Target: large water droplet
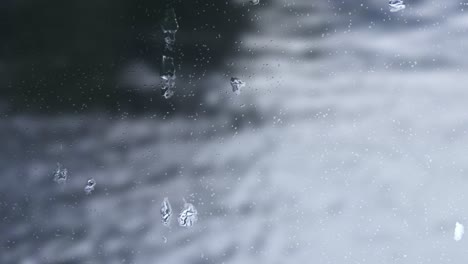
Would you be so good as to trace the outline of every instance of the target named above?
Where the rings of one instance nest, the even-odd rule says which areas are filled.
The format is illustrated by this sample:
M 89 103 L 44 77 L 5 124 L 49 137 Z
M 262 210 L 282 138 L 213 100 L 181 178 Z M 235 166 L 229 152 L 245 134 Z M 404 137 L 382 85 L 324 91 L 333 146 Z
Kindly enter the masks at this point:
M 390 12 L 397 12 L 401 10 L 405 9 L 406 6 L 405 5 L 403 1 L 404 0 L 390 0 L 389 3 L 390 8 Z
M 53 175 L 54 181 L 59 184 L 64 184 L 66 181 L 68 177 L 68 172 L 66 168 L 63 168 L 61 164 L 59 163 L 57 163 L 57 167 L 56 170 Z
M 237 78 L 233 77 L 232 77 L 230 81 L 232 87 L 232 91 L 237 94 L 239 95 L 241 91 L 241 87 L 242 88 L 247 84 L 241 80 Z
M 198 218 L 198 213 L 195 207 L 190 203 L 185 203 L 184 206 L 184 208 L 180 214 L 178 220 L 180 226 L 185 227 L 190 227 L 197 222 Z

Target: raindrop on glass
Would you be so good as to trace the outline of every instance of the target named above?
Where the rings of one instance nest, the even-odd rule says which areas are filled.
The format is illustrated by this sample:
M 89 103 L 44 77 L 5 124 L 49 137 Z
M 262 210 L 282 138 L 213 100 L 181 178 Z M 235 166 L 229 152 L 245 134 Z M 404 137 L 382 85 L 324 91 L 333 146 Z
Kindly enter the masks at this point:
M 251 0 L 249 1 L 251 5 L 258 5 L 260 2 L 260 0 Z
M 180 214 L 178 220 L 180 226 L 185 227 L 190 227 L 197 222 L 198 218 L 198 213 L 195 207 L 190 203 L 185 203 L 184 206 L 184 208 Z
M 161 204 L 160 212 L 161 214 L 161 219 L 162 223 L 166 226 L 169 226 L 172 214 L 172 209 L 169 201 L 167 197 L 166 196 Z
M 63 184 L 66 182 L 68 175 L 67 169 L 62 167 L 63 166 L 59 163 L 57 163 L 57 168 L 53 175 L 54 179 L 55 182 L 59 184 Z
M 241 87 L 242 88 L 246 85 L 245 82 L 237 78 L 233 77 L 232 77 L 230 81 L 232 87 L 232 91 L 235 93 L 239 95 L 241 91 Z
M 397 12 L 401 10 L 405 9 L 406 5 L 404 4 L 403 0 L 390 0 L 389 3 L 390 8 L 390 12 Z
M 92 178 L 88 180 L 84 189 L 85 193 L 89 195 L 93 191 L 94 191 L 96 185 L 96 181 Z

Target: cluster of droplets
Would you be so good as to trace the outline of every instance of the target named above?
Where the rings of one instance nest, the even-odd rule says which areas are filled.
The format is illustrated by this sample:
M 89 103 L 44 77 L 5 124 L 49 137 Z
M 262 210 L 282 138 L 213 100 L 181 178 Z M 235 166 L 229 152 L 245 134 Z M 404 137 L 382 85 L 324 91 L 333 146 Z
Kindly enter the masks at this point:
M 404 0 L 389 0 L 390 13 L 391 12 L 397 12 L 406 8 L 406 6 L 403 1 Z
M 63 186 L 66 182 L 68 178 L 68 170 L 61 165 L 63 164 L 57 163 L 57 167 L 53 174 L 53 180 L 57 183 Z M 84 188 L 84 192 L 88 195 L 92 193 L 95 189 L 96 183 L 95 179 L 91 178 L 92 179 L 88 179 Z
M 183 227 L 190 227 L 197 222 L 198 218 L 198 213 L 194 205 L 190 203 L 187 203 L 184 199 L 184 206 L 180 214 L 179 213 L 178 221 L 179 225 Z M 162 223 L 166 226 L 169 226 L 172 214 L 172 208 L 170 204 L 169 200 L 166 196 L 161 204 L 160 212 L 161 214 L 161 219 Z
M 161 68 L 161 91 L 163 96 L 167 99 L 173 96 L 174 92 L 176 77 L 175 71 L 174 54 L 175 36 L 179 27 L 177 20 L 175 11 L 173 7 L 168 7 L 165 11 L 164 17 L 162 22 L 161 27 L 164 39 L 164 48 L 162 57 Z
M 169 4 L 166 8 L 162 24 L 161 26 L 165 43 L 162 57 L 161 70 L 161 90 L 162 94 L 166 99 L 170 98 L 174 95 L 174 91 L 176 79 L 174 57 L 175 36 L 179 27 L 175 11 L 173 7 Z M 390 12 L 397 12 L 407 8 L 403 0 L 389 0 Z M 241 93 L 241 88 L 245 87 L 245 82 L 232 76 L 230 83 L 231 83 L 232 91 L 238 95 Z M 261 0 L 249 0 L 250 5 L 258 5 Z
M 198 218 L 198 212 L 193 204 L 189 203 L 184 200 L 184 206 L 178 218 L 178 222 L 180 226 L 185 227 L 190 227 L 197 222 Z M 168 198 L 166 197 L 162 201 L 160 210 L 162 223 L 166 226 L 169 226 L 170 224 L 172 213 L 172 208 Z M 54 177 L 54 181 L 60 184 L 64 184 L 66 182 L 68 175 L 67 169 L 63 167 L 60 163 L 57 163 L 57 168 L 53 175 Z M 84 188 L 84 192 L 88 195 L 92 193 L 95 189 L 96 184 L 97 184 L 95 179 L 91 178 L 92 179 L 88 179 Z

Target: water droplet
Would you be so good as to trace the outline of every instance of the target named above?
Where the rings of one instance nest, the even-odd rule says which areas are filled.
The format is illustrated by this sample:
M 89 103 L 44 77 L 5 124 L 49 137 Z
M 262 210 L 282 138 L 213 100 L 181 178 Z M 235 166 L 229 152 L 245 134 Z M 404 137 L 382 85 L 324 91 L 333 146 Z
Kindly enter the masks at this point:
M 456 222 L 454 233 L 454 240 L 456 241 L 460 241 L 462 239 L 464 232 L 464 226 L 458 222 Z
M 251 0 L 249 1 L 251 5 L 258 5 L 260 2 L 260 0 Z
M 59 163 L 57 163 L 57 168 L 53 175 L 54 179 L 55 182 L 59 184 L 64 184 L 66 181 L 68 176 L 68 172 L 66 168 L 63 168 L 61 164 Z
M 233 77 L 232 77 L 230 81 L 232 87 L 232 91 L 237 94 L 239 95 L 241 91 L 241 87 L 242 88 L 247 84 L 241 80 L 237 78 Z
M 180 226 L 185 227 L 190 227 L 197 222 L 198 218 L 198 213 L 195 207 L 190 203 L 186 203 L 185 201 L 184 208 L 180 214 L 178 220 Z
M 163 239 L 163 243 L 167 243 L 168 240 L 167 239 L 164 235 L 162 238 Z
M 390 0 L 389 3 L 390 8 L 390 12 L 397 12 L 401 10 L 405 9 L 406 5 L 404 4 L 403 0 Z
M 96 181 L 92 178 L 88 180 L 84 189 L 84 190 L 87 195 L 91 194 L 92 191 L 94 191 L 96 185 Z
M 166 226 L 169 226 L 172 214 L 172 209 L 169 201 L 167 197 L 166 196 L 161 204 L 161 206 L 160 210 L 162 223 Z

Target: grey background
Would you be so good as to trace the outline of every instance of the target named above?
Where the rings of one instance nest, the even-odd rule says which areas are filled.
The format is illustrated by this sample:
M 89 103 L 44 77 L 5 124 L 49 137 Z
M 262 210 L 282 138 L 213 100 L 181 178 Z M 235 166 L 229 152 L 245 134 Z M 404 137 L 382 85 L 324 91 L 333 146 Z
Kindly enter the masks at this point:
M 467 223 L 466 188 L 467 184 L 468 116 L 466 77 L 467 3 L 456 1 L 408 1 L 406 10 L 391 14 L 386 1 L 364 1 L 261 0 L 261 4 L 253 7 L 239 0 L 220 4 L 214 1 L 179 2 L 175 11 L 180 15 L 181 29 L 177 36 L 180 54 L 176 95 L 169 101 L 161 100 L 158 88 L 158 58 L 162 43 L 158 39 L 157 14 L 140 23 L 130 21 L 122 27 L 132 35 L 110 34 L 137 43 L 138 36 L 156 34 L 145 53 L 115 41 L 116 54 L 105 53 L 105 44 L 85 53 L 92 62 L 81 61 L 85 73 L 72 80 L 59 74 L 77 72 L 72 49 L 66 49 L 57 70 L 47 63 L 57 52 L 40 59 L 41 47 L 26 55 L 12 48 L 22 30 L 13 31 L 2 48 L 2 116 L 0 120 L 0 215 L 0 262 L 28 264 L 43 263 L 417 263 L 465 263 L 468 258 L 467 240 L 453 241 L 454 222 Z M 183 206 L 183 198 L 196 205 L 200 220 L 190 229 L 178 227 L 174 218 L 170 229 L 162 225 L 159 213 L 160 204 L 165 196 L 169 197 L 176 215 Z M 7 24 L 24 20 L 14 10 L 33 10 L 29 2 L 9 2 Z M 58 161 L 69 170 L 69 180 L 62 189 L 54 183 L 52 174 Z M 228 82 L 232 75 L 248 83 L 239 96 L 232 93 Z M 87 179 L 93 177 L 97 182 L 96 191 L 87 197 L 83 190 Z M 45 70 L 31 78 L 30 65 Z M 108 59 L 97 59 L 91 54 L 108 54 Z M 128 8 L 128 18 L 139 14 Z M 146 10 L 144 0 L 136 10 Z M 85 34 L 77 40 L 89 40 L 90 36 Z M 194 16 L 184 21 L 185 14 Z

